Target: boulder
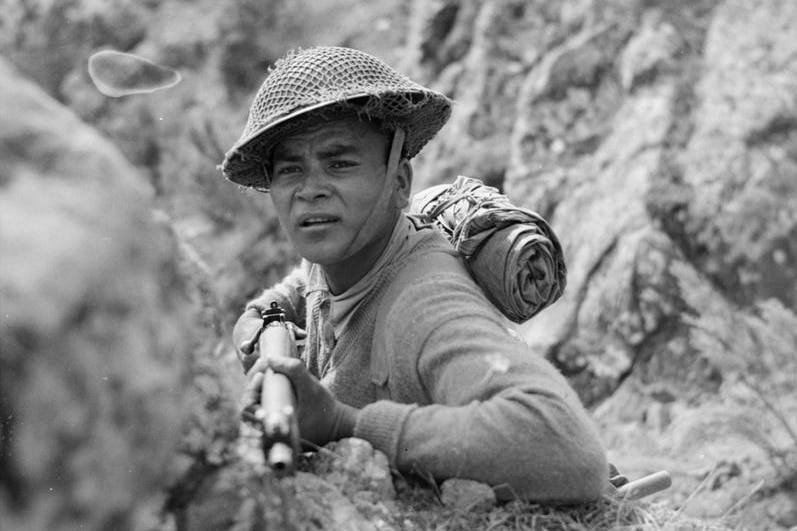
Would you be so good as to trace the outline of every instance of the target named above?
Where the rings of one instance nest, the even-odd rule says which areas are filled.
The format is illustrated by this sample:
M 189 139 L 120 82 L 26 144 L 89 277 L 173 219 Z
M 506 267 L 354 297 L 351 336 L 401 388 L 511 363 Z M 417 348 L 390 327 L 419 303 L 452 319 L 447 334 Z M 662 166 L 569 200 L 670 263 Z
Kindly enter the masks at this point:
M 0 529 L 124 529 L 148 518 L 162 501 L 159 491 L 174 475 L 174 454 L 183 427 L 183 393 L 189 384 L 185 370 L 189 326 L 185 286 L 178 275 L 173 242 L 167 230 L 154 220 L 150 205 L 152 192 L 135 168 L 122 157 L 117 149 L 4 61 L 0 62 L 0 227 L 2 316 L 0 324 Z

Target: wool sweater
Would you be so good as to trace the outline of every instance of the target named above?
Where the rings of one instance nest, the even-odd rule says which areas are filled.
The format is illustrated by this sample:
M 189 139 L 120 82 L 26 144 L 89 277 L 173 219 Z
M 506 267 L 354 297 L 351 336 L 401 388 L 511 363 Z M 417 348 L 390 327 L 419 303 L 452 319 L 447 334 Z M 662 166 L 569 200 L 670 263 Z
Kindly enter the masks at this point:
M 403 472 L 421 472 L 440 480 L 456 477 L 477 480 L 493 486 L 500 498 L 519 497 L 541 502 L 578 503 L 598 499 L 606 486 L 608 466 L 597 432 L 574 391 L 552 365 L 505 328 L 505 320 L 487 299 L 449 243 L 430 227 L 413 227 L 396 259 L 377 276 L 370 291 L 358 305 L 342 333 L 332 345 L 324 339 L 324 317 L 328 312 L 329 297 L 319 267 L 305 262 L 278 285 L 266 290 L 246 307 L 251 313 L 277 301 L 286 309 L 287 317 L 309 332 L 302 357 L 311 372 L 343 403 L 360 408 L 354 433 L 386 454 L 394 467 Z

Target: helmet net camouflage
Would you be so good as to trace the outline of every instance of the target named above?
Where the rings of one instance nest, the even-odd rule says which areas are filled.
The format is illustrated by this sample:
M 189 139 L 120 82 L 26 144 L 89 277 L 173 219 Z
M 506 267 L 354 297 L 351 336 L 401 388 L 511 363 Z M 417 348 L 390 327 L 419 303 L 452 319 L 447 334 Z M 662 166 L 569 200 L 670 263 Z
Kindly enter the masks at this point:
M 225 157 L 220 169 L 226 178 L 240 185 L 268 190 L 268 165 L 271 148 L 279 141 L 320 116 L 330 118 L 348 112 L 378 120 L 388 129 L 402 128 L 406 135 L 402 156 L 409 158 L 415 156 L 446 122 L 451 114 L 451 101 L 444 95 L 428 89 L 412 81 L 373 56 L 353 49 L 338 47 L 316 47 L 292 52 L 275 63 L 258 92 L 252 105 L 244 132 Z

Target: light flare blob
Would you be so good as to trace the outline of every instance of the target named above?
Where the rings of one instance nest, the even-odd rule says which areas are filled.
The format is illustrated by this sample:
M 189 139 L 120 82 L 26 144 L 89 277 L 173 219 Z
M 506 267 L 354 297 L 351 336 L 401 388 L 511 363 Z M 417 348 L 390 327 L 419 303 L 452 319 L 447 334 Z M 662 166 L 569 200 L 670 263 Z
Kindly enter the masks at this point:
M 103 94 L 110 97 L 120 97 L 129 95 L 150 93 L 172 87 L 181 81 L 181 75 L 175 70 L 155 63 L 138 55 L 110 50 L 104 50 L 92 54 L 88 61 L 88 73 L 96 88 Z

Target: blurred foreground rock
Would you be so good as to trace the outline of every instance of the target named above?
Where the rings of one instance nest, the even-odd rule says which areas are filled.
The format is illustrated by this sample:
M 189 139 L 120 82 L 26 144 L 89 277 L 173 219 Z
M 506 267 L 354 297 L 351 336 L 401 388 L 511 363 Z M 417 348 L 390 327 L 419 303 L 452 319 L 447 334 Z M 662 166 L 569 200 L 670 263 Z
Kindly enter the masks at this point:
M 187 340 L 192 324 L 185 318 L 188 299 L 177 269 L 173 243 L 166 229 L 155 222 L 150 209 L 151 192 L 137 171 L 111 144 L 3 61 L 0 65 L 0 245 L 0 295 L 3 304 L 0 325 L 0 529 L 127 529 L 146 518 L 160 504 L 159 492 L 174 475 L 174 455 L 183 428 L 185 392 L 191 382 L 186 378 Z

